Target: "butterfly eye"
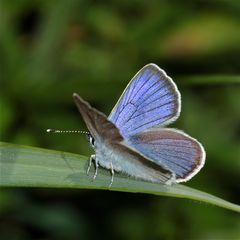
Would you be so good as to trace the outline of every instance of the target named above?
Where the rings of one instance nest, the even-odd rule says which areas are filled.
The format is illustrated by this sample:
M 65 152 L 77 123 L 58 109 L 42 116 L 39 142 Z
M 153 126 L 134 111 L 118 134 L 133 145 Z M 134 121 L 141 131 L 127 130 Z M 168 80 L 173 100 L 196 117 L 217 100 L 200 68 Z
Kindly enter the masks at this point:
M 94 148 L 95 139 L 94 139 L 90 133 L 87 133 L 87 138 L 89 143 L 90 143 L 93 148 Z

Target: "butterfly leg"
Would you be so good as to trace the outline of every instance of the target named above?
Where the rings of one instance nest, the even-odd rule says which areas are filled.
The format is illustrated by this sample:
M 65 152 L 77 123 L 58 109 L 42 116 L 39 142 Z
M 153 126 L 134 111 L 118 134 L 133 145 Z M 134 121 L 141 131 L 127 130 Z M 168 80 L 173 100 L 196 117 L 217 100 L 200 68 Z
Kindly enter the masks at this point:
M 98 172 L 98 167 L 99 167 L 99 165 L 97 160 L 96 157 L 94 159 L 95 160 L 95 173 L 94 173 L 93 180 L 95 180 L 96 177 L 97 175 L 97 172 Z M 95 155 L 94 155 L 95 156 Z
M 95 155 L 91 155 L 89 160 L 88 169 L 87 167 L 87 172 L 86 172 L 88 176 L 92 163 L 93 159 L 95 162 L 95 158 L 96 156 Z
M 111 188 L 113 181 L 114 175 L 114 171 L 113 167 L 112 162 L 110 162 L 110 166 L 111 176 L 111 180 L 109 185 L 108 188 Z

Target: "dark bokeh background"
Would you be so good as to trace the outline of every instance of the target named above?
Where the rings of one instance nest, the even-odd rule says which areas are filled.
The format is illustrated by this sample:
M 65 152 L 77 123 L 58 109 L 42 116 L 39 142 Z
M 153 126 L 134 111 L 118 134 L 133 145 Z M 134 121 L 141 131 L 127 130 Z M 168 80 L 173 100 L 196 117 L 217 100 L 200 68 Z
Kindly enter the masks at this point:
M 106 1 L 73 0 L 35 1 L 23 0 L 19 1 L 0 0 L 0 7 L 0 132 L 2 141 L 60 150 L 89 155 L 91 151 L 83 135 L 50 135 L 43 132 L 48 128 L 73 129 L 86 129 L 72 100 L 72 93 L 77 92 L 98 109 L 108 114 L 131 77 L 144 65 L 150 62 L 154 62 L 164 69 L 176 82 L 182 95 L 183 107 L 181 117 L 173 126 L 182 129 L 202 142 L 206 149 L 207 155 L 206 164 L 202 171 L 186 185 L 211 193 L 237 203 L 240 199 L 239 179 L 240 169 L 240 85 L 232 80 L 238 78 L 240 73 L 240 2 L 236 0 L 190 1 L 128 1 L 124 0 Z M 7 239 L 111 239 L 240 239 L 240 225 L 239 214 L 209 205 L 186 200 L 137 194 L 120 193 L 108 191 L 37 189 L 0 189 L 0 239 Z

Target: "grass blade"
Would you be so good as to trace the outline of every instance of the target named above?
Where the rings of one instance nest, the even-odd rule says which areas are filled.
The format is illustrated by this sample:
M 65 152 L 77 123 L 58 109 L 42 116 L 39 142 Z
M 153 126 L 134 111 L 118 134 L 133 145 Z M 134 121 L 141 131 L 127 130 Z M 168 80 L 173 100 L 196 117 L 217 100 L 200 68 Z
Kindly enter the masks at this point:
M 86 175 L 86 169 L 88 162 L 88 158 L 80 155 L 63 152 L 25 146 L 16 145 L 9 143 L 0 142 L 0 186 L 11 187 L 40 187 L 63 188 L 97 189 L 108 189 L 110 178 L 110 174 L 105 170 L 101 169 L 95 181 L 91 181 L 91 177 Z M 126 177 L 119 174 L 116 174 L 111 190 L 130 192 L 135 192 L 182 198 L 192 199 L 208 203 L 228 209 L 238 212 L 240 212 L 240 206 L 221 199 L 212 195 L 206 193 L 183 185 L 178 184 L 170 186 L 146 182 Z

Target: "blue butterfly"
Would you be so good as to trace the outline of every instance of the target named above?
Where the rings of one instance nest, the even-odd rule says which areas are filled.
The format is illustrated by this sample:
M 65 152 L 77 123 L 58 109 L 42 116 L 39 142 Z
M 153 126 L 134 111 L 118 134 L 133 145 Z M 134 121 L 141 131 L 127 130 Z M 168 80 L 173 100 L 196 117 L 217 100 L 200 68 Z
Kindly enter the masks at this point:
M 181 109 L 181 97 L 176 85 L 173 81 L 164 71 L 154 64 L 148 64 L 141 69 L 133 78 L 129 83 L 112 111 L 108 117 L 92 107 L 77 94 L 73 94 L 74 100 L 86 124 L 89 131 L 89 140 L 96 153 L 90 157 L 88 172 L 91 166 L 93 160 L 95 163 L 95 173 L 93 179 L 97 176 L 98 165 L 110 170 L 112 175 L 110 186 L 113 182 L 114 171 L 123 172 L 133 177 L 153 182 L 168 184 L 184 182 L 190 179 L 203 167 L 205 160 L 205 152 L 203 146 L 195 139 L 180 130 L 163 127 L 173 122 L 179 117 Z

